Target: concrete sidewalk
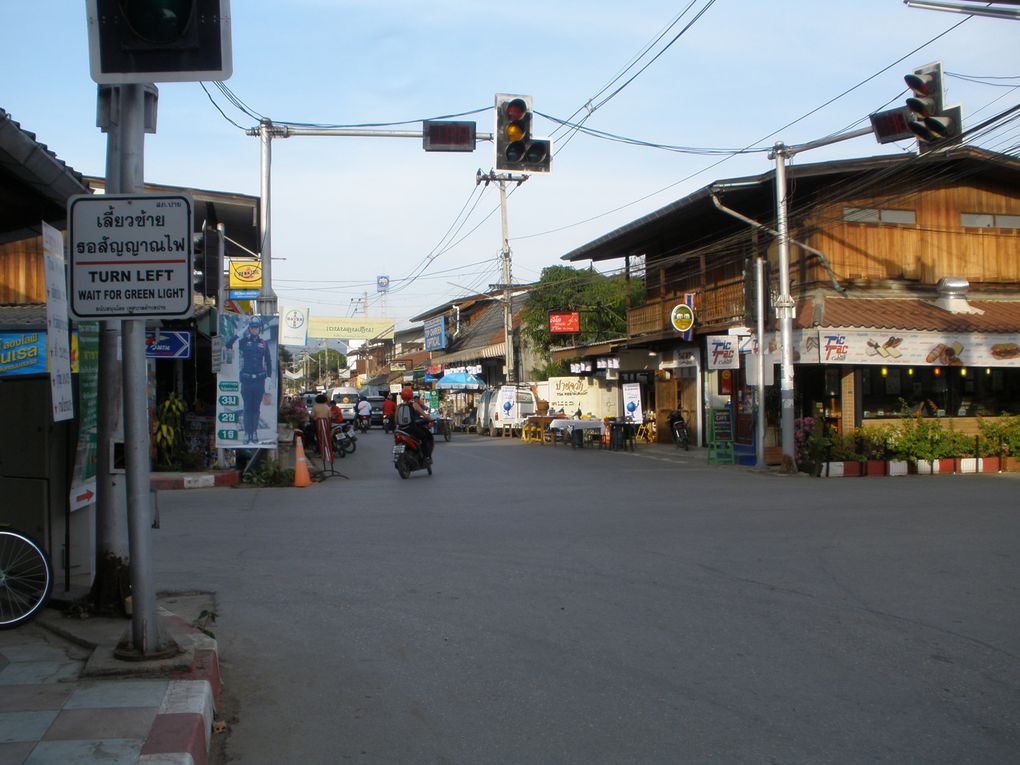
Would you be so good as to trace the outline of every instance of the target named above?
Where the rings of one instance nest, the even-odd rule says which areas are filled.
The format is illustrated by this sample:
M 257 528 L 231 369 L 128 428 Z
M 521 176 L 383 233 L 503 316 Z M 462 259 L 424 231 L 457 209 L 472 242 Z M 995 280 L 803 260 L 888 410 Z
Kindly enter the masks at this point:
M 160 623 L 181 652 L 170 660 L 126 661 L 113 657 L 116 646 L 131 634 L 131 619 L 93 617 L 84 620 L 65 616 L 56 599 L 30 624 L 0 633 L 0 765 L 73 765 L 86 763 L 168 765 L 201 765 L 207 761 L 220 685 L 217 641 L 192 625 L 202 611 L 214 611 L 213 595 L 206 593 L 158 596 Z

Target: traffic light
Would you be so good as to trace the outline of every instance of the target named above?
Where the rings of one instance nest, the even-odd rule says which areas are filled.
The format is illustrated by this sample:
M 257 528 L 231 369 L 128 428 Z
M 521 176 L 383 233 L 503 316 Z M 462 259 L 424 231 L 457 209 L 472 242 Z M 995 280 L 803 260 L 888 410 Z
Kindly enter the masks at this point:
M 87 0 L 91 77 L 98 84 L 119 84 L 178 81 L 228 80 L 232 71 L 229 25 L 229 0 Z
M 930 144 L 961 135 L 962 129 L 962 110 L 960 106 L 947 107 L 944 104 L 942 63 L 934 63 L 915 69 L 912 74 L 907 75 L 903 78 L 913 94 L 905 103 L 912 114 L 912 118 L 908 123 L 908 128 L 918 137 L 919 147 L 923 152 Z
M 222 272 L 221 255 L 221 238 L 219 230 L 215 226 L 205 225 L 201 235 L 196 235 L 196 244 L 200 244 L 202 253 L 196 254 L 193 269 L 194 280 L 193 284 L 195 293 L 217 300 Z
M 552 153 L 550 139 L 532 138 L 532 126 L 533 114 L 531 97 L 505 94 L 497 94 L 495 102 L 496 116 L 496 126 L 495 145 L 496 157 L 495 166 L 497 170 L 518 171 L 525 173 L 550 173 Z

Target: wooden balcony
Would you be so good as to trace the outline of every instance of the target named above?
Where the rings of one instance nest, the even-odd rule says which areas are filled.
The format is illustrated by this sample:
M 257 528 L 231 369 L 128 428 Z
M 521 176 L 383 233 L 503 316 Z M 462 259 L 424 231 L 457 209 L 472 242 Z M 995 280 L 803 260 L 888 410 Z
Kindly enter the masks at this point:
M 744 285 L 743 278 L 729 280 L 712 285 L 699 291 L 696 306 L 698 325 L 724 324 L 731 322 L 743 322 L 745 314 Z M 660 333 L 671 329 L 670 314 L 674 306 L 683 301 L 682 295 L 672 295 L 661 298 L 648 299 L 644 304 L 628 310 L 627 319 L 629 337 Z

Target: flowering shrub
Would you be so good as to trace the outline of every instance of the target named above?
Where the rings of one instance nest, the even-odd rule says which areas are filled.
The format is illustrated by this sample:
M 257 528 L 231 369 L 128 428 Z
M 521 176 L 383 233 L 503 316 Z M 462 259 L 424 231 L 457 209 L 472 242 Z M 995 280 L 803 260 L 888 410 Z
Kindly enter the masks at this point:
M 305 424 L 308 419 L 308 410 L 301 396 L 285 398 L 279 409 L 278 421 L 286 423 L 295 429 L 299 429 Z
M 816 423 L 816 419 L 809 417 L 795 419 L 794 424 L 795 458 L 798 464 L 802 464 L 810 460 L 809 449 L 809 441 L 815 429 Z

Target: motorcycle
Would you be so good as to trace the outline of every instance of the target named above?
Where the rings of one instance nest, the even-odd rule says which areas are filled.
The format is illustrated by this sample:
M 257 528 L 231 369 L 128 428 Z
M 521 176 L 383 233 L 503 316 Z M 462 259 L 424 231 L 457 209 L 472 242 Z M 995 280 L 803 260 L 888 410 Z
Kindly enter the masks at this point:
M 370 415 L 362 415 L 360 414 L 356 416 L 356 425 L 359 430 L 363 433 L 367 433 L 370 428 Z
M 331 434 L 334 452 L 338 453 L 341 458 L 345 457 L 348 452 L 352 454 L 356 451 L 357 445 L 357 436 L 355 435 L 352 423 L 348 421 L 331 424 Z
M 689 433 L 685 421 L 681 412 L 677 410 L 672 410 L 669 415 L 669 422 L 672 441 L 677 448 L 681 447 L 686 450 L 689 450 Z
M 407 479 L 413 471 L 425 469 L 429 475 L 432 475 L 431 461 L 425 456 L 421 443 L 408 429 L 398 426 L 394 433 L 394 444 L 393 451 L 394 465 L 402 479 Z
M 387 415 L 383 417 L 382 424 L 383 429 L 385 433 L 391 433 L 394 429 L 394 424 L 392 416 Z

